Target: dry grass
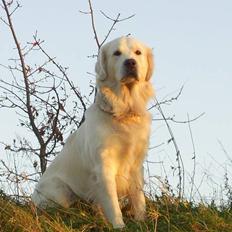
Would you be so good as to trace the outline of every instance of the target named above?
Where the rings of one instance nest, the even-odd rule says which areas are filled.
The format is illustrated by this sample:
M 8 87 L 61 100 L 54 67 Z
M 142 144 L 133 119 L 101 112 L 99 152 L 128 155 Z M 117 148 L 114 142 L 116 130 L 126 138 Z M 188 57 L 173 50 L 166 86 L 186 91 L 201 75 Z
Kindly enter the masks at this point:
M 150 231 L 171 232 L 183 231 L 190 232 L 232 232 L 232 209 L 224 207 L 219 208 L 212 204 L 211 205 L 201 204 L 195 205 L 188 202 L 181 202 L 177 200 L 179 199 L 163 196 L 153 200 L 147 199 L 147 220 L 142 223 L 135 222 L 129 215 L 124 218 L 127 226 L 123 231 L 142 231 L 146 232 Z M 0 198 L 0 232 L 10 232 L 19 231 L 26 232 L 57 232 L 86 231 L 113 231 L 112 227 L 104 222 L 100 215 L 97 215 L 90 205 L 79 201 L 74 207 L 67 210 L 62 208 L 50 209 L 46 211 L 37 211 L 31 203 L 21 204 L 15 202 L 11 199 L 3 194 Z

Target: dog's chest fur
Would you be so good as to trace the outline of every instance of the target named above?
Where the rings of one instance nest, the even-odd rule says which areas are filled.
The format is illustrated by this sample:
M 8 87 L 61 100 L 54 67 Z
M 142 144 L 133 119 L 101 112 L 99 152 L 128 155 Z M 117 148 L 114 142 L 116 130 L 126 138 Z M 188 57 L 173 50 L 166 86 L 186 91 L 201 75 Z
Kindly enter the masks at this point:
M 111 147 L 113 151 L 116 151 L 115 157 L 117 157 L 118 163 L 116 179 L 118 195 L 123 196 L 127 195 L 129 189 L 131 185 L 139 185 L 133 180 L 137 180 L 138 175 L 142 175 L 142 167 L 144 159 L 146 155 L 147 150 L 149 141 L 150 127 L 150 115 L 148 112 L 145 116 L 133 116 L 129 114 L 127 118 L 119 119 L 113 119 L 113 127 L 114 131 L 108 139 L 107 147 Z

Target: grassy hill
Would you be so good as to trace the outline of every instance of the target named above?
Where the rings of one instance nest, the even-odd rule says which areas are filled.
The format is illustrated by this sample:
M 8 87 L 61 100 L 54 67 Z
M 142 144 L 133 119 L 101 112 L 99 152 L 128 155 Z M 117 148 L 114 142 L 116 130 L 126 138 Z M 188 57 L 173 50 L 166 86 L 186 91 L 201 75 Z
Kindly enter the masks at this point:
M 179 231 L 192 232 L 232 232 L 232 207 L 216 207 L 212 202 L 211 205 L 201 204 L 195 205 L 186 201 L 187 202 L 181 202 L 177 199 L 166 196 L 161 196 L 154 200 L 147 199 L 147 218 L 145 222 L 141 223 L 135 222 L 128 214 L 127 210 L 124 209 L 125 220 L 127 227 L 122 231 L 142 231 L 146 232 L 150 231 L 167 232 L 175 232 Z M 21 204 L 17 203 L 3 194 L 1 194 L 0 201 L 0 232 L 12 232 L 16 231 L 29 232 L 45 232 L 96 231 L 113 231 L 112 227 L 104 222 L 100 215 L 97 215 L 93 208 L 89 205 L 83 202 L 78 202 L 73 208 L 67 209 L 60 208 L 47 210 L 42 212 L 35 209 L 31 203 Z

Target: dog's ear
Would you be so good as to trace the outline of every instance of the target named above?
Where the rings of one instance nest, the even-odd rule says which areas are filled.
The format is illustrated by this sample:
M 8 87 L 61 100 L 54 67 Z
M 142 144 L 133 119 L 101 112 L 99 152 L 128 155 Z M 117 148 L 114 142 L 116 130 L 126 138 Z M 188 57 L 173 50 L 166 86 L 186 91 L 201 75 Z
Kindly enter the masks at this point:
M 107 75 L 106 58 L 106 47 L 104 46 L 102 47 L 101 48 L 99 52 L 97 61 L 95 67 L 95 71 L 97 75 L 97 80 L 104 81 L 106 79 Z
M 150 80 L 153 73 L 154 67 L 154 61 L 153 57 L 152 50 L 151 48 L 147 48 L 147 56 L 148 68 L 146 77 L 146 81 L 149 81 Z

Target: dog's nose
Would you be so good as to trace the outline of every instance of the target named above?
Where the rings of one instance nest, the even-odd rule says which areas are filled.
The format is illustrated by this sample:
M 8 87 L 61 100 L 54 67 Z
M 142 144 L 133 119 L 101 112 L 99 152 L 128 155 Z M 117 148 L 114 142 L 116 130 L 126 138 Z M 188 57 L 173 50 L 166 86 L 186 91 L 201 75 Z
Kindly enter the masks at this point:
M 124 65 L 128 68 L 134 68 L 136 65 L 136 60 L 134 59 L 127 59 L 126 61 L 125 59 Z

